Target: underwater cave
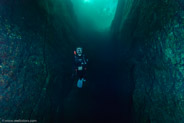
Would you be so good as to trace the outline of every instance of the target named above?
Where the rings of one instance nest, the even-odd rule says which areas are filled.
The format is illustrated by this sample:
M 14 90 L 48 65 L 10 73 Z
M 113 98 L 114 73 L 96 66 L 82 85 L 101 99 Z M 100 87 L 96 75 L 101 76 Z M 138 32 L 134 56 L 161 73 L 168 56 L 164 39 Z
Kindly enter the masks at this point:
M 0 104 L 0 123 L 11 122 L 65 123 L 100 123 L 104 122 L 111 123 L 184 123 L 184 34 L 184 2 L 181 0 L 0 0 Z M 75 62 L 76 54 L 75 50 L 82 46 L 82 50 L 88 62 L 85 62 L 86 66 L 83 68 L 74 69 L 73 63 Z M 85 79 L 80 86 L 78 84 L 82 78 L 73 73 L 81 69 L 85 69 Z M 79 51 L 77 50 L 77 55 L 80 56 Z

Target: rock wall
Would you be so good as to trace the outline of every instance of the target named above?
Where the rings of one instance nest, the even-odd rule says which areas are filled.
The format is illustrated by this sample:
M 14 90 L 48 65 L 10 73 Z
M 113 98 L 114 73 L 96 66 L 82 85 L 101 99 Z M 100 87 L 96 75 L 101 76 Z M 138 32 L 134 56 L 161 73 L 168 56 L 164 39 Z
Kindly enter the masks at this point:
M 71 67 L 72 51 L 75 44 L 75 27 L 77 23 L 74 15 L 70 1 L 62 0 L 57 4 L 57 0 L 42 1 L 34 0 L 20 0 L 16 1 L 4 0 L 0 0 L 0 50 L 1 48 L 0 57 L 0 118 L 6 120 L 14 120 L 18 119 L 31 120 L 37 120 L 37 122 L 53 122 L 59 120 L 56 114 L 62 113 L 62 106 L 60 104 L 62 100 L 67 94 L 71 86 Z
M 130 8 L 128 15 L 121 15 L 120 21 L 115 18 L 114 23 L 117 25 L 123 25 L 118 27 L 113 25 L 112 26 L 113 34 L 116 40 L 121 46 L 119 50 L 121 51 L 120 54 L 121 64 L 127 62 L 135 66 L 133 72 L 133 81 L 126 81 L 135 83 L 135 89 L 133 95 L 133 110 L 134 122 L 139 123 L 139 122 L 144 123 L 156 122 L 158 123 L 169 122 L 167 123 L 176 122 L 180 123 L 184 122 L 183 115 L 183 100 L 184 64 L 184 50 L 183 52 L 184 40 L 183 42 L 184 37 L 183 33 L 184 25 L 183 3 L 178 0 L 177 1 L 171 0 L 166 1 L 164 0 L 155 0 L 151 1 L 141 0 L 134 0 Z M 117 9 L 117 13 L 121 14 L 121 11 Z M 122 7 L 127 5 L 118 5 Z M 126 70 L 131 74 L 131 71 Z

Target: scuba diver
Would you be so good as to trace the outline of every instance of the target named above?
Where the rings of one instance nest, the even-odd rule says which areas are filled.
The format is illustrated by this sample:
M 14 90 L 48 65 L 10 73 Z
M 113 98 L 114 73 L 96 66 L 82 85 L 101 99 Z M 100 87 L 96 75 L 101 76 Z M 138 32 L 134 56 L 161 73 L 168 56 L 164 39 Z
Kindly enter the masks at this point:
M 74 74 L 72 75 L 76 75 L 78 80 L 77 85 L 78 88 L 82 88 L 83 86 L 83 82 L 87 81 L 86 80 L 86 76 L 87 66 L 88 59 L 86 59 L 85 55 L 83 53 L 83 48 L 79 47 L 78 48 L 77 46 L 76 51 L 74 51 L 74 65 L 73 63 L 74 70 Z

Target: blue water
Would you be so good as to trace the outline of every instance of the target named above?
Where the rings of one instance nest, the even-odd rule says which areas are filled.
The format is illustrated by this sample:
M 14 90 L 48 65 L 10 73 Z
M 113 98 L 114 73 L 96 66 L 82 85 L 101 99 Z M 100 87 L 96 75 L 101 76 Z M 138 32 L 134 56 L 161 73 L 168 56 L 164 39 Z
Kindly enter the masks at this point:
M 129 76 L 129 68 L 127 67 L 130 63 L 122 63 L 118 59 L 117 51 L 113 48 L 112 40 L 109 33 L 99 33 L 95 33 L 85 34 L 85 36 L 81 38 L 86 41 L 83 45 L 85 46 L 87 50 L 86 52 L 89 59 L 88 70 L 87 81 L 83 84 L 83 88 L 81 89 L 73 87 L 68 96 L 66 97 L 64 105 L 65 108 L 64 113 L 64 117 L 65 121 L 70 122 L 75 121 L 81 121 L 85 120 L 87 122 L 100 122 L 98 121 L 121 123 L 126 121 L 126 123 L 132 122 L 132 100 L 133 86 L 134 88 L 133 82 L 130 81 Z M 125 69 L 119 69 L 123 67 Z

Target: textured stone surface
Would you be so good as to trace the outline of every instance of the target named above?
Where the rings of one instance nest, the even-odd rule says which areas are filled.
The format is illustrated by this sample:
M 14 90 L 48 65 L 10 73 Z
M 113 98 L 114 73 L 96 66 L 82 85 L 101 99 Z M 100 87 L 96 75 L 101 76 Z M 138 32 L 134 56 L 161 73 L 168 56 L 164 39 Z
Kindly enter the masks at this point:
M 10 24 L 8 19 L 0 17 L 0 30 L 1 52 L 0 57 L 1 62 L 0 69 L 1 73 L 0 78 L 1 78 L 0 87 L 1 94 L 0 95 L 1 107 L 0 105 L 1 118 L 5 119 L 14 118 L 25 118 L 27 119 L 31 117 L 34 107 L 36 104 L 43 85 L 45 80 L 44 80 L 46 76 L 44 59 L 43 50 L 43 39 L 37 34 L 33 33 L 22 32 L 18 26 L 13 24 Z M 28 106 L 24 104 L 31 104 Z M 34 39 L 31 37 L 34 36 Z
M 183 32 L 184 27 L 183 23 L 184 21 L 182 4 L 178 4 L 182 1 L 175 1 L 171 0 L 167 1 L 163 0 L 159 1 L 151 1 L 139 0 L 137 1 L 133 1 L 133 8 L 126 7 L 132 11 L 128 15 L 120 21 L 116 18 L 113 23 L 120 22 L 118 23 L 124 26 L 120 26 L 118 30 L 117 27 L 113 27 L 116 38 L 118 42 L 121 46 L 119 50 L 123 52 L 120 55 L 122 62 L 128 61 L 130 64 L 135 65 L 134 72 L 134 77 L 135 88 L 133 96 L 134 120 L 135 122 L 148 123 L 152 122 L 157 123 L 169 123 L 176 122 L 180 123 L 184 122 L 183 115 L 183 97 L 184 67 L 183 63 L 184 61 L 183 57 L 184 53 L 184 37 Z M 128 6 L 131 4 L 127 2 Z M 133 82 L 129 80 L 128 82 Z
M 76 22 L 70 2 L 64 0 L 61 2 L 57 3 L 57 0 L 44 1 L 28 0 L 10 1 L 2 0 L 0 3 L 0 75 L 0 119 L 10 120 L 23 119 L 28 120 L 33 119 L 40 123 L 53 122 L 57 121 L 62 115 L 58 116 L 54 113 L 62 112 L 62 101 L 66 94 L 68 93 L 71 82 L 71 62 L 67 62 L 72 60 L 72 48 L 75 44 L 74 41 L 74 25 Z M 47 2 L 49 1 L 51 6 L 46 6 Z M 56 13 L 54 10 L 61 12 L 62 14 Z
M 183 22 L 184 22 L 182 12 L 178 12 L 176 16 L 172 20 L 172 21 L 165 26 L 163 30 L 156 32 L 152 38 L 152 43 L 145 47 L 141 49 L 144 51 L 148 51 L 144 55 L 143 61 L 137 65 L 135 72 L 136 80 L 136 89 L 134 93 L 134 103 L 136 114 L 140 114 L 137 117 L 140 121 L 145 122 L 150 120 L 152 122 L 176 122 L 180 123 L 184 122 L 183 115 L 183 110 L 184 112 L 183 105 L 183 96 L 184 88 L 183 90 L 184 74 L 184 58 L 183 60 L 184 50 L 183 51 L 184 44 L 183 40 L 184 38 L 183 31 L 184 27 Z

